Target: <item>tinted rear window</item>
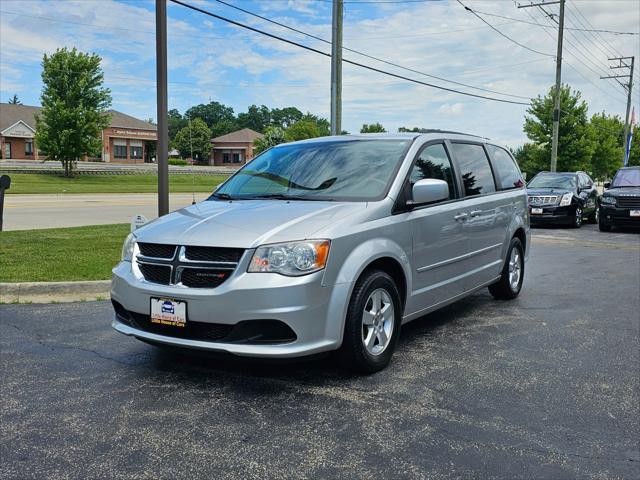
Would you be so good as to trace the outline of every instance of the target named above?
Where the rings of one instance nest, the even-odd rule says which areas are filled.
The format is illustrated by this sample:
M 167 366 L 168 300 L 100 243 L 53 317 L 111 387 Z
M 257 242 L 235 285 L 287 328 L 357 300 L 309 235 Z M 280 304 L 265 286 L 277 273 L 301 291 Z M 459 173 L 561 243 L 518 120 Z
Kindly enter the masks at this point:
M 499 186 L 501 190 L 516 188 L 520 188 L 524 186 L 524 182 L 522 178 L 519 170 L 510 154 L 502 148 L 491 145 L 487 145 L 487 148 L 492 158 L 495 173 L 498 180 Z
M 465 196 L 470 196 L 495 192 L 496 188 L 490 164 L 482 145 L 472 144 L 452 143 L 454 154 L 459 166 L 464 186 Z

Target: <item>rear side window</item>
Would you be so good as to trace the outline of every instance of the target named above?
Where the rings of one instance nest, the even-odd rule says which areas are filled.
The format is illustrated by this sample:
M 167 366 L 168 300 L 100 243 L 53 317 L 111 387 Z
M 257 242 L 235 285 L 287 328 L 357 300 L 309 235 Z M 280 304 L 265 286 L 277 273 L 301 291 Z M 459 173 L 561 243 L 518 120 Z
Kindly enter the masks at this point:
M 496 188 L 490 164 L 482 145 L 473 144 L 453 143 L 453 150 L 460 169 L 460 174 L 464 183 L 465 196 L 471 196 L 495 192 Z
M 451 163 L 443 144 L 434 144 L 428 146 L 421 151 L 411 171 L 410 182 L 412 187 L 418 180 L 427 179 L 437 179 L 446 181 L 449 187 L 449 199 L 455 198 L 455 191 L 454 178 Z
M 502 148 L 491 145 L 487 145 L 487 148 L 492 158 L 494 169 L 501 190 L 520 188 L 524 186 L 524 182 L 514 160 L 509 153 Z

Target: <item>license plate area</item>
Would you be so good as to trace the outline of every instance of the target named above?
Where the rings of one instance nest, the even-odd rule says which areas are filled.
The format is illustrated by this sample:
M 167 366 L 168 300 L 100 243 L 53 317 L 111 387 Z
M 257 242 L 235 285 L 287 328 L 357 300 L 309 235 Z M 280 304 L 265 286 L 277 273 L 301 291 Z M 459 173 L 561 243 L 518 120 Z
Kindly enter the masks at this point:
M 531 214 L 537 215 L 539 214 L 543 214 L 543 208 L 531 208 Z
M 630 217 L 640 217 L 640 209 L 633 209 L 635 210 L 630 210 Z
M 187 316 L 187 302 L 169 298 L 152 298 L 150 300 L 150 321 L 155 324 L 183 328 L 186 326 Z

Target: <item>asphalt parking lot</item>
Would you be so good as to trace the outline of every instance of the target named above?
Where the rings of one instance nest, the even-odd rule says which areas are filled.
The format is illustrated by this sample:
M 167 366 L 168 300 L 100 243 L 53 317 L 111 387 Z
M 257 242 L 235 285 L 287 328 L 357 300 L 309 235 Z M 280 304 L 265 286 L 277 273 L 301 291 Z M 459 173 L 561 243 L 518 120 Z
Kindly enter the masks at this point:
M 600 233 L 590 224 L 580 230 L 536 229 L 522 294 L 515 302 L 497 302 L 485 291 L 405 326 L 391 368 L 369 377 L 356 377 L 323 360 L 292 364 L 267 364 L 165 352 L 112 331 L 109 302 L 43 305 L 0 305 L 0 368 L 2 379 L 0 404 L 1 478 L 527 478 L 640 478 L 640 234 L 625 232 Z

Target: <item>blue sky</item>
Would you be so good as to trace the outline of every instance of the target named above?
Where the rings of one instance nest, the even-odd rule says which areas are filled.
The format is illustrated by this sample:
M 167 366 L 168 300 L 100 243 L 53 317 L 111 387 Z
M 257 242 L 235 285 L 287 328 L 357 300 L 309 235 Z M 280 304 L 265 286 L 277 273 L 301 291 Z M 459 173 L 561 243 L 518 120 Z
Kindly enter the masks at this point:
M 102 55 L 106 85 L 112 90 L 113 108 L 141 118 L 155 118 L 155 72 L 154 1 L 126 1 L 104 0 L 0 0 L 0 100 L 7 101 L 15 92 L 25 104 L 39 104 L 41 55 L 66 45 Z M 545 91 L 554 82 L 555 66 L 553 58 L 526 50 L 503 38 L 453 0 L 400 3 L 355 3 L 345 3 L 344 46 L 429 74 L 512 95 L 534 96 Z M 253 103 L 275 107 L 296 106 L 302 110 L 329 117 L 330 59 L 229 25 L 169 2 L 169 106 L 183 111 L 191 105 L 215 100 L 231 106 L 239 113 Z M 472 98 L 410 83 L 345 64 L 343 96 L 343 125 L 348 131 L 357 132 L 362 124 L 379 121 L 392 132 L 401 126 L 454 129 L 487 136 L 512 146 L 525 142 L 522 126 L 526 107 Z M 607 73 L 608 54 L 635 55 L 640 64 L 640 40 L 638 36 L 585 33 L 574 30 L 566 34 L 563 80 L 581 91 L 591 106 L 591 114 L 602 110 L 623 116 L 627 95 L 613 80 L 598 79 Z M 483 18 L 526 46 L 549 55 L 555 54 L 555 32 L 538 9 L 517 9 L 514 0 L 471 0 L 463 2 L 476 10 L 546 25 L 550 28 L 489 16 Z M 331 38 L 331 2 L 316 0 L 226 0 L 236 5 L 324 38 Z M 574 28 L 593 28 L 637 32 L 640 24 L 640 2 L 633 0 L 566 0 L 567 26 Z M 257 19 L 210 0 L 186 0 L 194 5 L 328 52 L 330 46 Z M 483 93 L 385 65 L 346 51 L 344 57 L 435 84 Z M 633 100 L 638 111 L 638 90 Z M 505 99 L 522 99 L 485 93 Z

